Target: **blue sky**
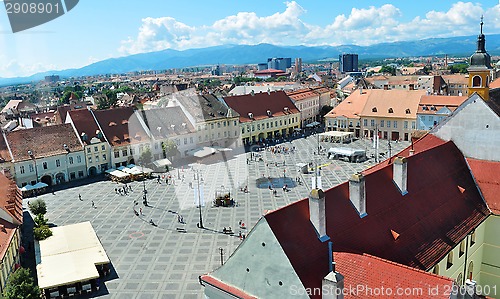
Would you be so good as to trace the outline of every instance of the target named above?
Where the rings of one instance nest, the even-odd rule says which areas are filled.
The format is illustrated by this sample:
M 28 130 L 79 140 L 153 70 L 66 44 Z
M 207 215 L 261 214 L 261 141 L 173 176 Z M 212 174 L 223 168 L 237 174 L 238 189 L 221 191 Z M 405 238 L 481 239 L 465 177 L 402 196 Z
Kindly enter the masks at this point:
M 480 15 L 485 15 L 485 34 L 500 33 L 500 0 L 485 0 L 477 2 L 466 2 L 441 0 L 401 1 L 365 1 L 297 0 L 288 2 L 269 0 L 213 0 L 197 1 L 146 0 L 142 1 L 116 0 L 81 0 L 75 8 L 63 16 L 43 25 L 15 34 L 11 32 L 4 6 L 0 7 L 0 78 L 32 74 L 39 71 L 80 67 L 102 59 L 170 48 L 179 50 L 225 44 L 256 44 L 264 42 L 283 45 L 324 45 L 357 44 L 363 45 L 384 42 L 477 34 Z

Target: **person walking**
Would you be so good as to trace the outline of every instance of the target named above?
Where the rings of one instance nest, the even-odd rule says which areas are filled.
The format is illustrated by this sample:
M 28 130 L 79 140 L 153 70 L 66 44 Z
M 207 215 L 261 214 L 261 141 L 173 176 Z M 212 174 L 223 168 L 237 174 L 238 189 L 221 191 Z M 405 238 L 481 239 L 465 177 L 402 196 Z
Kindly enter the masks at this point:
M 139 211 L 141 216 L 143 216 L 142 209 L 142 208 L 141 206 Z
M 83 201 L 80 193 L 78 196 L 80 201 Z
M 95 207 L 94 201 L 91 202 L 92 208 L 96 208 Z

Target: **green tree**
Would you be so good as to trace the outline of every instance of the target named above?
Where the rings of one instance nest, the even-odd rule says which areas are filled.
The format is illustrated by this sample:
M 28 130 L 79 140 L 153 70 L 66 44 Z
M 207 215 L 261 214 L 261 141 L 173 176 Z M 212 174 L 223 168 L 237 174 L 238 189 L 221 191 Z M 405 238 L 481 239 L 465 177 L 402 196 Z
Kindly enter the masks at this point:
M 148 165 L 152 163 L 153 157 L 151 151 L 149 147 L 146 147 L 143 151 L 141 155 L 138 160 L 140 164 L 148 166 L 146 165 Z
M 45 201 L 41 199 L 37 199 L 33 201 L 32 201 L 29 206 L 31 212 L 35 215 L 40 215 L 38 214 L 45 215 L 47 211 L 47 210 Z
M 382 66 L 379 72 L 380 73 L 389 73 L 394 76 L 396 75 L 396 69 L 394 67 L 390 67 L 390 66 L 385 65 L 383 66 Z
M 36 215 L 34 220 L 35 226 L 36 227 L 47 226 L 48 221 L 44 216 L 43 214 L 39 214 L 37 215 Z
M 5 299 L 39 299 L 41 295 L 40 290 L 37 285 L 36 285 L 29 269 L 20 268 L 11 274 L 7 282 L 6 288 L 4 290 L 3 295 Z
M 176 155 L 179 153 L 176 143 L 172 140 L 168 140 L 162 143 L 162 149 L 165 157 L 171 157 Z
M 34 236 L 37 241 L 43 240 L 51 236 L 52 236 L 52 232 L 48 226 L 49 225 L 42 225 L 42 226 L 34 228 Z
M 465 74 L 469 71 L 467 71 L 468 65 L 466 64 L 455 64 L 448 67 L 448 68 L 451 72 L 452 73 L 458 73 Z

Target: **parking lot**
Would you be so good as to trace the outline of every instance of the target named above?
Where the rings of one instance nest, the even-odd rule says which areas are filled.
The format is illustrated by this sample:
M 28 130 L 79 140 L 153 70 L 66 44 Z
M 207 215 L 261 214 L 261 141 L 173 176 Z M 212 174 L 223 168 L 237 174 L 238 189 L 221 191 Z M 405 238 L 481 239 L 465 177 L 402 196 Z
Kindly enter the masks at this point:
M 111 261 L 113 268 L 113 277 L 105 282 L 99 293 L 101 298 L 203 298 L 203 290 L 198 281 L 198 276 L 214 269 L 220 265 L 220 248 L 223 253 L 223 260 L 227 259 L 240 243 L 239 232 L 246 234 L 258 220 L 265 210 L 272 210 L 306 197 L 310 189 L 314 171 L 304 175 L 297 171 L 297 163 L 307 163 L 312 170 L 321 168 L 320 172 L 323 189 L 327 189 L 347 180 L 351 175 L 375 164 L 375 160 L 371 158 L 361 163 L 326 159 L 326 150 L 339 144 L 321 143 L 322 151 L 318 155 L 318 144 L 315 136 L 276 145 L 282 149 L 282 153 L 273 153 L 269 150 L 238 154 L 227 153 L 231 158 L 226 160 L 221 154 L 209 157 L 209 163 L 200 162 L 184 165 L 170 171 L 173 180 L 166 184 L 160 173 L 160 182 L 156 179 L 130 183 L 132 190 L 128 195 L 117 194 L 115 190 L 123 185 L 105 180 L 73 187 L 40 196 L 47 204 L 49 222 L 59 226 L 86 221 L 91 222 Z M 216 192 L 229 191 L 236 203 L 233 207 L 213 207 Z M 202 209 L 203 229 L 197 227 L 200 216 L 194 188 L 198 183 L 202 186 L 205 205 Z M 367 150 L 369 158 L 374 152 L 370 141 L 358 140 L 343 146 Z M 391 143 L 391 150 L 393 154 L 409 144 L 408 143 Z M 388 156 L 388 143 L 381 140 L 379 152 Z M 147 190 L 148 208 L 141 205 L 144 186 Z M 142 208 L 142 215 L 136 216 L 134 212 L 134 200 L 140 202 L 136 209 Z M 223 234 L 223 227 L 231 227 L 235 235 Z M 240 220 L 245 224 L 246 229 L 239 229 Z M 275 196 L 266 182 L 271 182 L 271 188 L 276 189 Z M 282 190 L 282 184 L 287 184 L 288 192 Z M 184 223 L 179 222 L 179 216 L 183 217 Z M 157 226 L 150 225 L 151 218 Z

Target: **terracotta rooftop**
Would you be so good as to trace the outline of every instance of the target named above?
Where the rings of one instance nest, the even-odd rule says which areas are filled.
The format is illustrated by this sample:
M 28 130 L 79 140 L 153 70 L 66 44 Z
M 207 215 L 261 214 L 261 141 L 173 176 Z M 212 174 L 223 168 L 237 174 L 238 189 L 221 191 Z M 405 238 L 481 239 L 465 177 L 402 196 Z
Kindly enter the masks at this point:
M 4 259 L 3 258 L 7 252 L 9 244 L 10 244 L 13 237 L 15 233 L 17 226 L 5 220 L 0 218 L 0 258 Z
M 7 113 L 7 111 L 12 109 L 13 110 L 17 110 L 19 105 L 22 103 L 22 100 L 10 100 L 2 110 L 1 113 Z
M 243 299 L 256 299 L 259 298 L 249 294 L 248 294 L 240 289 L 238 288 L 225 283 L 209 275 L 201 275 L 200 279 L 209 284 L 232 295 L 236 296 L 236 298 Z
M 404 197 L 392 181 L 392 165 L 387 165 L 365 175 L 367 216 L 361 219 L 349 199 L 349 186 L 346 182 L 326 191 L 326 207 L 327 233 L 333 243 L 333 251 L 372 255 L 404 265 L 423 270 L 429 270 L 490 214 L 480 195 L 463 156 L 453 142 L 444 142 L 437 138 L 431 138 L 427 142 L 428 150 L 423 147 L 408 159 L 408 192 Z M 264 216 L 302 282 L 306 288 L 321 288 L 321 279 L 328 274 L 328 255 L 327 244 L 320 242 L 314 229 L 310 222 L 308 200 L 303 199 Z M 398 232 L 399 236 L 395 241 L 391 230 Z M 459 186 L 466 190 L 460 193 Z
M 468 85 L 468 82 L 469 78 L 461 74 L 453 74 L 449 75 L 441 75 L 441 76 L 446 83 L 455 84 L 463 84 Z
M 488 206 L 493 213 L 500 216 L 500 162 L 489 161 L 467 158 L 467 162 L 478 186 Z
M 280 74 L 285 74 L 285 72 L 281 70 L 273 69 L 264 69 L 266 70 L 256 71 L 253 73 L 256 75 L 273 74 L 275 75 Z
M 68 114 L 72 121 L 78 133 L 79 138 L 83 144 L 89 145 L 92 139 L 95 138 L 99 139 L 101 142 L 105 141 L 103 133 L 100 138 L 97 136 L 100 130 L 90 110 L 86 109 L 79 109 L 77 110 L 68 111 Z
M 15 219 L 21 224 L 23 220 L 22 211 L 22 197 L 19 189 L 14 181 L 8 178 L 4 175 L 0 173 L 0 207 L 6 211 Z
M 403 296 L 396 294 L 398 288 L 404 291 L 413 290 L 403 298 L 417 299 L 424 298 L 449 298 L 448 290 L 452 289 L 453 283 L 452 279 L 436 275 L 386 260 L 367 254 L 359 254 L 343 252 L 334 252 L 334 259 L 336 263 L 336 270 L 344 276 L 344 290 L 351 290 L 352 292 L 346 292 L 345 299 L 356 298 L 402 298 Z M 386 296 L 370 294 L 368 290 L 381 290 L 382 288 L 386 290 L 391 290 L 392 294 L 385 292 Z M 358 286 L 364 286 L 367 291 L 359 291 Z M 439 291 L 431 296 L 430 291 L 435 289 Z
M 81 151 L 83 148 L 70 124 L 63 124 L 61 125 L 57 125 L 14 131 L 6 133 L 7 141 L 15 161 L 23 161 L 33 159 L 27 152 L 31 151 L 34 157 L 37 158 L 47 157 L 64 154 L 68 152 L 64 146 L 65 144 L 70 152 Z
M 299 101 L 309 99 L 314 97 L 318 97 L 318 93 L 308 89 L 303 89 L 299 90 L 290 92 L 287 92 L 287 94 L 292 100 Z
M 421 96 L 425 95 L 426 92 L 422 90 L 392 90 L 371 89 L 367 90 L 363 90 L 363 94 L 366 94 L 367 99 L 366 104 L 360 115 L 364 117 L 374 117 L 397 118 L 415 119 Z
M 7 161 L 11 161 L 12 159 L 8 149 L 7 144 L 4 138 L 4 135 L 0 133 L 0 163 Z
M 325 115 L 326 118 L 331 117 L 337 117 L 342 116 L 347 118 L 358 119 L 360 118 L 359 114 L 363 111 L 368 99 L 368 93 L 364 92 L 363 93 L 355 91 L 345 99 L 337 106 L 330 111 L 330 112 Z
M 255 120 L 265 119 L 270 117 L 267 113 L 268 110 L 271 111 L 271 117 L 281 116 L 289 114 L 299 113 L 299 111 L 284 91 L 277 91 L 268 93 L 267 92 L 245 95 L 225 97 L 224 99 L 228 106 L 237 112 L 240 116 L 240 122 L 248 122 L 253 120 L 249 118 L 249 113 L 253 114 Z M 287 112 L 285 111 L 287 107 Z
M 102 110 L 97 110 L 93 112 L 108 142 L 113 146 L 120 146 L 145 142 L 148 142 L 149 138 L 136 116 L 132 107 L 123 107 L 119 108 Z
M 489 89 L 495 89 L 500 88 L 500 77 L 494 80 L 494 81 L 490 83 L 489 87 L 491 88 Z
M 419 107 L 417 113 L 422 114 L 436 114 L 441 108 L 446 107 L 452 112 L 465 101 L 469 98 L 465 96 L 453 96 L 431 95 L 423 95 L 420 100 Z

